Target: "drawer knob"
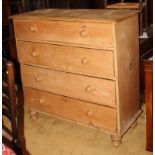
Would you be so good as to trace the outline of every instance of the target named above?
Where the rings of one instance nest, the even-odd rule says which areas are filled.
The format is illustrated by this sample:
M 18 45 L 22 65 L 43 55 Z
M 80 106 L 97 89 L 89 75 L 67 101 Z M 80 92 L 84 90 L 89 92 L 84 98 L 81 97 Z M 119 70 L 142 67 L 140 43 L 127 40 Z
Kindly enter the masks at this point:
M 40 78 L 39 76 L 35 78 L 36 83 L 37 82 L 40 82 L 41 80 L 41 76 Z
M 82 37 L 86 37 L 87 35 L 87 31 L 85 29 L 81 29 L 80 32 L 80 36 Z
M 40 98 L 39 101 L 40 104 L 43 104 L 44 103 L 44 99 L 42 98 Z
M 37 99 L 39 98 L 33 98 L 33 104 L 43 104 L 45 100 L 43 98 Z
M 29 31 L 34 32 L 38 29 L 37 28 L 33 26 L 30 26 L 29 29 Z
M 88 59 L 84 57 L 85 58 L 81 58 L 81 63 L 83 64 L 87 64 L 88 63 Z
M 32 99 L 33 104 L 37 104 L 37 99 L 35 98 Z
M 90 86 L 91 85 L 87 85 L 85 88 L 85 91 L 90 93 L 91 92 L 95 90 L 95 89 Z
M 36 52 L 32 52 L 32 56 L 34 57 L 38 56 L 38 53 Z
M 90 109 L 87 113 L 87 114 L 89 117 L 93 115 L 95 113 L 91 110 Z

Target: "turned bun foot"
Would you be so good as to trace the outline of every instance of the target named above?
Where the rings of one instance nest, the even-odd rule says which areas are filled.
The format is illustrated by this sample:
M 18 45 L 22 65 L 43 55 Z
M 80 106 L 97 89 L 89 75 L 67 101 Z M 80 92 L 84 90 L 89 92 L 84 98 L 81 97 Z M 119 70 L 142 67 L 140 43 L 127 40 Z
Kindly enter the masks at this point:
M 30 110 L 30 119 L 34 121 L 34 120 L 38 119 L 39 115 L 39 113 L 31 109 Z
M 121 145 L 122 143 L 121 136 L 116 135 L 112 135 L 111 138 L 111 142 L 114 147 L 117 147 Z
M 131 126 L 131 128 L 135 128 L 137 125 L 137 121 L 135 121 Z

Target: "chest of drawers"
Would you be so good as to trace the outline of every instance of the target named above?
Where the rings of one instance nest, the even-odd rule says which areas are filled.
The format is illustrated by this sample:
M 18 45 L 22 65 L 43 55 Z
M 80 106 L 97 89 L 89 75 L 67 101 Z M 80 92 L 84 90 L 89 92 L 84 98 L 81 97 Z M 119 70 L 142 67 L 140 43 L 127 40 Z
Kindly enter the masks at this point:
M 29 107 L 31 110 L 44 112 L 90 126 L 98 128 L 112 135 L 112 143 L 117 147 L 121 142 L 121 138 L 127 130 L 137 119 L 141 112 L 139 104 L 139 55 L 138 22 L 138 12 L 129 10 L 83 10 L 45 9 L 13 16 L 13 20 L 17 47 L 19 61 L 21 68 L 21 75 L 24 94 L 25 106 Z

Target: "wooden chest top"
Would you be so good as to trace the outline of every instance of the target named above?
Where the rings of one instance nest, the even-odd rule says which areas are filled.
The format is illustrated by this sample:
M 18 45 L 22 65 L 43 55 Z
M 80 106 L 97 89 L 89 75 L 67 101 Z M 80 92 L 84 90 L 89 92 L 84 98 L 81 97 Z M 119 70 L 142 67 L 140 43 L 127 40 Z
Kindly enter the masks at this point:
M 13 16 L 13 18 L 34 19 L 40 19 L 53 20 L 76 21 L 84 21 L 91 22 L 89 21 L 96 22 L 105 22 L 120 21 L 124 19 L 134 15 L 138 13 L 140 11 L 134 10 L 118 10 L 96 9 L 91 10 L 89 9 L 67 9 L 41 9 L 43 10 L 38 10 L 31 12 L 29 12 L 18 15 Z

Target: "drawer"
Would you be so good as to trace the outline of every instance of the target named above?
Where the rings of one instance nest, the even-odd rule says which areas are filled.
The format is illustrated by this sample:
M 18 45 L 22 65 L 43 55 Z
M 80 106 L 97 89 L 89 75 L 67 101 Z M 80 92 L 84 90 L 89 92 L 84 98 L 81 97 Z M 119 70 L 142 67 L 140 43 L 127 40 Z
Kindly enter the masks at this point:
M 30 42 L 17 41 L 18 55 L 19 61 L 22 63 L 26 64 L 30 64 L 42 66 L 53 69 L 76 73 L 93 76 L 97 77 L 110 78 L 110 79 L 114 78 L 114 71 L 113 52 L 111 51 L 104 51 L 91 49 L 81 48 L 66 46 L 62 46 L 49 44 Z
M 115 81 L 89 77 L 87 76 L 73 74 L 60 71 L 55 71 L 53 70 L 36 67 L 25 65 L 21 65 L 21 71 L 22 81 L 24 86 L 30 87 L 49 92 L 57 94 L 63 95 L 74 98 L 92 102 L 96 103 L 110 106 L 115 107 Z
M 45 92 L 36 90 L 31 88 L 24 87 L 24 91 L 25 105 L 26 105 L 32 108 L 58 116 L 71 120 L 82 123 L 86 124 L 103 129 L 113 132 L 117 131 L 116 130 L 116 109 L 110 108 L 103 106 L 98 105 L 74 99 L 63 96 L 61 96 Z
M 84 47 L 89 47 L 105 49 L 113 49 L 114 45 L 113 44 L 113 24 L 111 23 L 104 24 L 102 23 L 94 23 L 74 22 L 59 21 L 41 20 L 29 20 L 27 19 L 23 20 L 19 20 L 15 19 L 14 22 L 15 34 L 17 39 L 33 40 L 44 41 L 50 41 L 55 42 L 61 44 L 61 43 L 74 44 Z

